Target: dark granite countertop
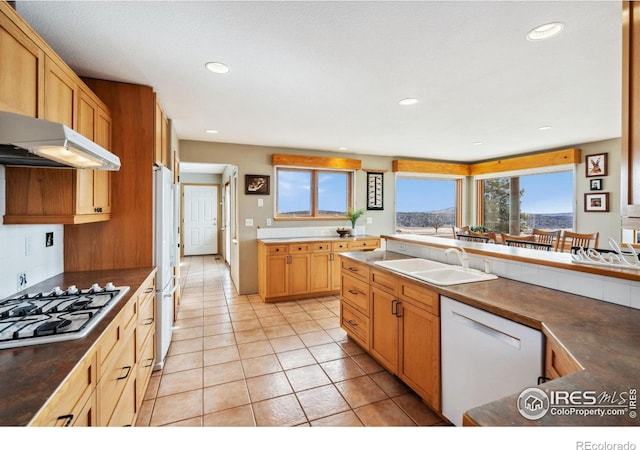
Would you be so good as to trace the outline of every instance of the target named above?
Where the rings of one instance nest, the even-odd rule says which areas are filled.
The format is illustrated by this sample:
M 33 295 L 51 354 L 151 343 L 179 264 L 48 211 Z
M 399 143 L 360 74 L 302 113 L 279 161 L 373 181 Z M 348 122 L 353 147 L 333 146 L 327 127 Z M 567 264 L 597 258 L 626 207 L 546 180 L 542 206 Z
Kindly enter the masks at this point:
M 583 368 L 581 371 L 544 383 L 538 387 L 544 390 L 593 391 L 619 395 L 640 388 L 640 310 L 613 304 L 504 278 L 494 280 L 449 286 L 428 285 L 440 294 L 542 331 L 547 336 L 552 336 L 563 345 Z M 603 426 L 640 425 L 640 418 L 631 418 L 629 414 L 614 416 L 547 415 L 535 421 L 524 418 L 517 409 L 516 402 L 520 391 L 510 396 L 467 411 L 467 418 L 481 426 Z M 412 258 L 402 254 L 381 251 L 364 253 L 358 252 L 343 252 L 340 256 L 368 263 L 382 270 L 387 270 L 373 263 L 380 260 Z
M 98 283 L 102 286 L 112 281 L 116 286 L 130 286 L 129 290 L 85 338 L 54 343 L 4 349 L 0 350 L 0 426 L 26 426 L 63 381 L 91 348 L 103 332 L 139 287 L 156 269 L 152 267 L 144 268 L 64 273 L 50 278 L 17 294 L 50 291 L 56 286 L 64 288 L 74 284 L 80 288 L 90 287 L 94 283 Z

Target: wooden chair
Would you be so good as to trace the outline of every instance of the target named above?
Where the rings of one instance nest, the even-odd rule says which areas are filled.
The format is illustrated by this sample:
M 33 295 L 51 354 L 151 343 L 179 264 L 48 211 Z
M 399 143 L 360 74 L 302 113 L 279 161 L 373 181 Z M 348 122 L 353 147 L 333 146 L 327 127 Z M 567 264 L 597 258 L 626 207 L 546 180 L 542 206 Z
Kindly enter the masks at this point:
M 557 252 L 561 234 L 560 230 L 553 230 L 551 231 L 534 228 L 532 235 L 536 237 L 536 242 L 547 244 L 551 244 L 555 252 L 556 250 Z
M 506 245 L 507 241 L 522 242 L 536 242 L 536 240 L 535 236 L 531 235 L 512 235 L 504 233 L 501 233 L 501 242 Z
M 489 237 L 476 235 L 464 234 L 459 233 L 455 235 L 458 240 L 459 240 L 471 242 L 490 243 L 491 239 Z
M 470 228 L 469 226 L 465 226 L 461 227 L 452 226 L 453 236 L 455 238 L 456 238 L 458 234 L 467 234 L 470 232 Z
M 592 248 L 597 248 L 598 246 L 599 232 L 591 233 L 577 233 L 569 231 L 562 231 L 560 239 L 561 243 L 558 247 L 558 251 L 574 251 L 571 249 L 585 248 L 583 249 Z
M 493 244 L 494 243 L 497 243 L 497 236 L 495 232 L 476 232 L 469 230 L 468 234 L 471 236 L 480 237 L 485 237 L 491 240 Z
M 545 243 L 528 240 L 515 240 L 507 239 L 504 243 L 508 246 L 513 247 L 526 248 L 546 251 L 550 251 L 554 248 L 553 244 L 549 244 Z

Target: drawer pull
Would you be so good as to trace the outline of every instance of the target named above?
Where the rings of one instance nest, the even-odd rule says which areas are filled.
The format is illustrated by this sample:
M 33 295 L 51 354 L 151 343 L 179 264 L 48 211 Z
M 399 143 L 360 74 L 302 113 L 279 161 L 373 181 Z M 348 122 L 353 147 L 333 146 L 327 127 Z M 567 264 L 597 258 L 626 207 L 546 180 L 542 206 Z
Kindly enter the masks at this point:
M 146 322 L 141 325 L 149 325 L 153 324 L 154 320 L 153 318 L 149 318 L 148 317 L 147 322 Z
M 358 269 L 353 267 L 349 267 L 348 270 L 352 272 L 358 272 Z
M 150 367 L 153 365 L 154 358 L 149 358 L 148 360 L 149 362 L 150 363 L 144 366 L 145 368 Z
M 66 421 L 63 426 L 64 427 L 69 427 L 71 424 L 74 417 L 74 415 L 72 414 L 66 414 L 68 415 L 63 415 L 58 417 L 57 420 L 65 420 L 66 418 Z
M 117 380 L 121 380 L 126 379 L 129 375 L 131 371 L 132 367 L 133 366 L 126 366 L 121 369 L 127 369 L 127 371 L 125 375 L 118 378 L 117 379 Z
M 146 294 L 153 292 L 154 288 L 153 290 L 153 287 L 149 287 L 151 288 L 147 288 L 144 292 Z
M 356 327 L 358 326 L 358 324 L 354 322 L 352 321 L 354 320 L 348 320 L 348 323 L 353 326 Z
M 300 247 L 298 247 L 298 250 L 300 251 L 303 249 Z
M 278 252 L 281 250 L 278 248 L 274 251 Z
M 348 289 L 348 292 L 354 295 L 358 295 L 358 291 L 350 289 L 349 291 Z

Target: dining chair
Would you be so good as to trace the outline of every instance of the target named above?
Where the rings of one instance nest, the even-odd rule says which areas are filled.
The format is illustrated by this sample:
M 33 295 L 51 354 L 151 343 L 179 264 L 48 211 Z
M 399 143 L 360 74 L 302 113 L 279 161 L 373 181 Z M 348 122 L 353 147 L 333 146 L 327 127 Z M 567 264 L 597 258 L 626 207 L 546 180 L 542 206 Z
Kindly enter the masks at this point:
M 561 231 L 559 230 L 545 230 L 534 228 L 532 234 L 536 238 L 536 242 L 547 244 L 551 244 L 554 251 L 557 251 L 560 239 Z
M 470 232 L 470 228 L 469 226 L 465 226 L 461 227 L 452 226 L 453 236 L 455 237 L 459 234 L 467 234 Z
M 458 240 L 459 240 L 471 242 L 490 243 L 491 239 L 488 237 L 484 236 L 465 234 L 459 233 L 455 235 Z
M 599 232 L 589 233 L 579 233 L 563 230 L 561 234 L 560 243 L 558 247 L 558 251 L 572 251 L 573 248 L 597 248 L 598 246 Z
M 505 245 L 512 247 L 526 248 L 547 251 L 551 251 L 553 248 L 553 244 L 544 243 L 531 240 L 516 240 L 508 239 L 505 241 Z
M 489 239 L 493 243 L 497 243 L 497 236 L 495 232 L 476 232 L 469 230 L 468 234 L 471 236 L 481 237 L 485 237 Z
M 501 242 L 506 245 L 508 239 L 510 241 L 533 242 L 537 242 L 535 236 L 531 235 L 514 235 L 503 233 L 501 233 Z

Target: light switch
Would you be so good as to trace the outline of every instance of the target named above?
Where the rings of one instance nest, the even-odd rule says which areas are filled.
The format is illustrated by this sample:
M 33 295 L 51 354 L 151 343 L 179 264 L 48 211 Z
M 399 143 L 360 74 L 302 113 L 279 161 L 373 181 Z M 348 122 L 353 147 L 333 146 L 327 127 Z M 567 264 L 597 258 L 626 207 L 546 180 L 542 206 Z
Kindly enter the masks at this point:
M 253 219 L 245 219 L 245 226 L 248 227 L 253 227 Z
M 373 222 L 373 221 L 372 217 L 366 217 L 366 224 L 372 224 Z
M 262 198 L 258 199 L 257 204 L 258 207 L 262 207 L 264 206 L 264 202 Z
M 266 224 L 267 226 L 271 226 L 272 224 L 272 220 L 271 218 L 267 218 L 266 220 Z

